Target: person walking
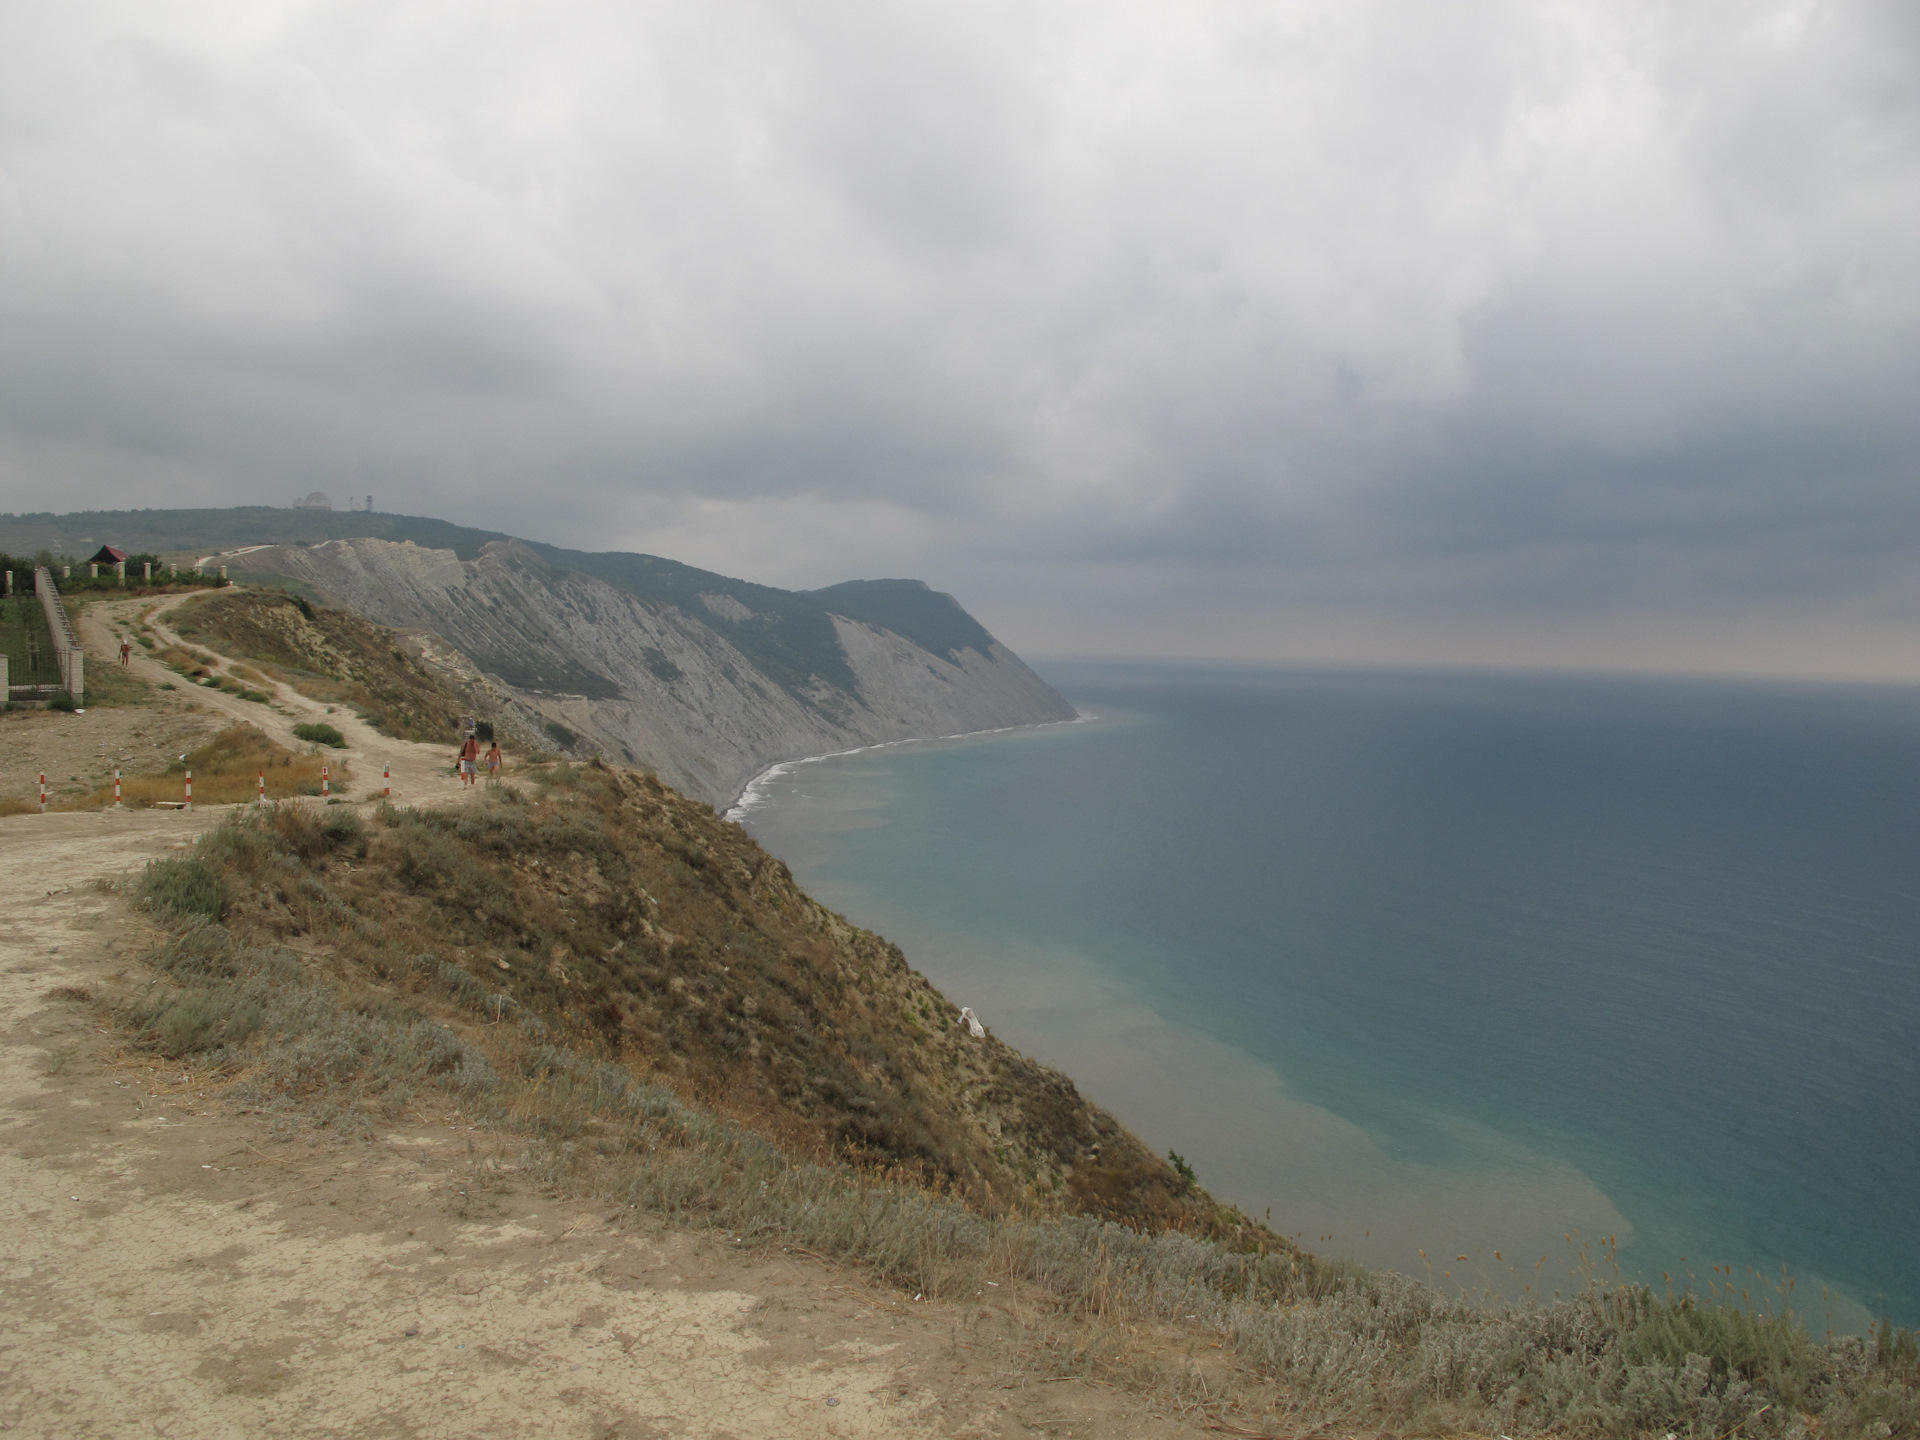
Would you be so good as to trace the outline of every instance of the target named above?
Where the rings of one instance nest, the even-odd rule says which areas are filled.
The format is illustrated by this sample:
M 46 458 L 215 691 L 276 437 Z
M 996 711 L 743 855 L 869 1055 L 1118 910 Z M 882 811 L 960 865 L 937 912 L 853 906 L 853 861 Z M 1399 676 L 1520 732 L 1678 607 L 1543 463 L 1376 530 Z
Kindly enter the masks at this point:
M 479 752 L 478 740 L 470 733 L 466 738 L 458 754 L 459 768 L 463 786 L 473 786 L 477 780 L 476 771 Z
M 120 665 L 124 668 L 130 668 L 130 660 L 131 644 L 126 638 L 122 637 L 119 648 Z
M 495 786 L 498 782 L 503 763 L 503 755 L 495 738 L 484 756 L 489 784 Z

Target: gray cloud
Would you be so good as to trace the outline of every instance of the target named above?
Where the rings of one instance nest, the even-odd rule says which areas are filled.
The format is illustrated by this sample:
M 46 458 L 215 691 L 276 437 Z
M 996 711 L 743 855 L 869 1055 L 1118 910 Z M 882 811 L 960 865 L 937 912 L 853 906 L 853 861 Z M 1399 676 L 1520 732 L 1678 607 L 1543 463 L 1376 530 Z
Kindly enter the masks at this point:
M 1920 23 L 1898 3 L 1239 4 L 572 4 L 101 4 L 0 6 L 0 505 L 14 509 L 280 501 L 315 487 L 576 545 L 640 547 L 787 584 L 916 572 L 958 592 L 1011 638 L 1070 648 L 1710 663 L 1914 673 L 1920 504 Z

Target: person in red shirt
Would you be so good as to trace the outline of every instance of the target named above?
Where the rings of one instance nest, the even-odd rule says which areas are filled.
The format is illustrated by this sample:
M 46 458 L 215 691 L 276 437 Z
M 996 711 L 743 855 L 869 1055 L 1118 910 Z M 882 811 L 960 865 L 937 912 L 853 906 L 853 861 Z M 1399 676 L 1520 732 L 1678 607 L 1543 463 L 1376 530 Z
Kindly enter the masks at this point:
M 476 783 L 476 763 L 480 753 L 477 739 L 469 733 L 458 755 L 460 775 L 464 786 L 470 786 Z

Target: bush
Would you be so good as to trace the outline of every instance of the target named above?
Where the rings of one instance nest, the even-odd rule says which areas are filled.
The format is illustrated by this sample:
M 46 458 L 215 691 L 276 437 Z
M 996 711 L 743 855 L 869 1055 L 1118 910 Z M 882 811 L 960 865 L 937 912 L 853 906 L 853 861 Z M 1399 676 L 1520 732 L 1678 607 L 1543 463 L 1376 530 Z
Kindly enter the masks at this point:
M 226 831 L 238 836 L 262 824 L 270 834 L 271 842 L 282 851 L 309 863 L 338 852 L 356 858 L 366 853 L 367 845 L 363 824 L 358 814 L 350 808 L 329 809 L 321 813 L 302 807 L 275 806 L 268 820 L 253 822 L 252 826 L 230 825 L 215 833 L 223 835 L 222 845 L 235 845 L 238 840 L 225 838 Z
M 321 832 L 330 849 L 344 852 L 357 858 L 366 854 L 367 844 L 363 823 L 358 813 L 349 809 L 328 812 L 320 824 Z
M 167 1057 L 177 1059 L 240 1044 L 260 1028 L 266 1015 L 258 998 L 250 993 L 197 990 L 167 998 L 134 1016 L 143 1043 Z
M 544 730 L 558 743 L 564 747 L 570 748 L 577 744 L 579 738 L 577 734 L 557 721 L 550 720 L 545 723 Z
M 334 748 L 346 748 L 346 742 L 340 731 L 333 726 L 323 723 L 303 723 L 293 727 L 293 733 L 296 738 L 309 743 L 324 745 Z
M 143 874 L 139 893 L 141 902 L 151 909 L 217 920 L 224 915 L 229 897 L 225 883 L 207 862 L 198 856 L 176 859 L 162 859 L 149 862 Z
M 56 694 L 49 703 L 49 709 L 65 712 L 72 712 L 80 708 L 70 693 L 61 692 Z

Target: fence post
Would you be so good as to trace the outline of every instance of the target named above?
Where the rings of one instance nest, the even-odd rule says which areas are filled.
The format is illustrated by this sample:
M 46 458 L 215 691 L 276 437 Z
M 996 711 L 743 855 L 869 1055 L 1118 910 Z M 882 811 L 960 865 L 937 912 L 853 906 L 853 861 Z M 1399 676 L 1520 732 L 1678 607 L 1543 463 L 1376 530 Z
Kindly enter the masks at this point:
M 99 576 L 99 565 L 94 562 L 89 562 L 89 579 L 97 579 Z
M 119 585 L 124 586 L 126 582 L 126 561 L 119 561 L 115 563 L 116 578 Z
M 143 562 L 143 582 L 149 584 L 151 583 L 153 576 L 153 569 L 152 562 Z
M 223 585 L 228 583 L 228 571 L 226 565 L 219 566 L 219 574 Z
M 5 571 L 5 594 L 10 598 L 14 592 L 14 584 L 13 571 L 9 569 Z
M 84 653 L 76 645 L 68 651 L 68 690 L 77 705 L 84 703 Z
M 9 673 L 10 657 L 0 652 L 0 706 L 10 701 L 10 686 Z

